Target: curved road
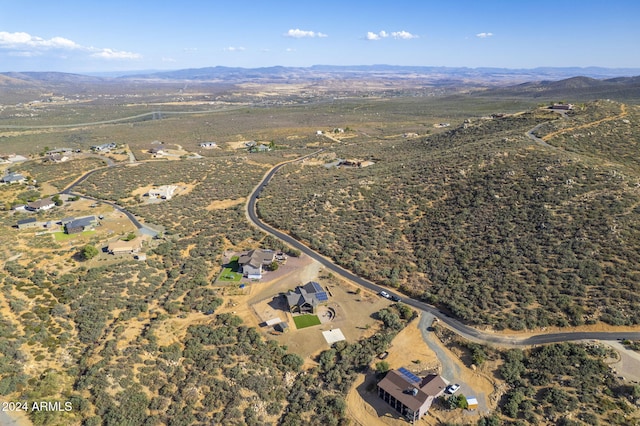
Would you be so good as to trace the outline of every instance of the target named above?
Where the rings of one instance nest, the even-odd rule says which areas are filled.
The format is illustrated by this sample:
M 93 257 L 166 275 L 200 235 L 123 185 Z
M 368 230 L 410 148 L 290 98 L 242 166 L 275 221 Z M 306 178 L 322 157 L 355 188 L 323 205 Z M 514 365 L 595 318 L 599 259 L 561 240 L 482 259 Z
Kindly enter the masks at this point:
M 542 123 L 537 125 L 530 130 L 526 133 L 527 136 L 538 144 L 544 147 L 554 150 L 558 150 L 558 148 L 554 146 L 549 144 L 541 138 L 540 138 L 534 134 L 534 133 L 543 125 L 547 123 Z
M 121 213 L 127 216 L 137 229 L 146 234 L 154 236 L 158 234 L 158 232 L 141 223 L 134 215 L 122 207 L 113 202 L 99 199 L 93 197 L 72 192 L 73 188 L 83 182 L 94 173 L 105 168 L 104 167 L 88 171 L 74 182 L 59 193 L 62 194 L 74 196 L 109 205 Z M 108 166 L 106 168 L 112 167 L 116 167 L 119 165 L 114 163 L 111 159 L 107 159 Z M 99 157 L 103 159 L 105 157 Z
M 636 332 L 569 332 L 542 334 L 533 336 L 527 338 L 490 333 L 479 330 L 469 326 L 443 312 L 436 307 L 415 299 L 405 297 L 402 302 L 415 308 L 432 314 L 449 328 L 461 336 L 471 341 L 484 344 L 491 344 L 510 347 L 523 346 L 589 339 L 594 340 L 612 340 L 621 339 L 640 340 L 640 331 Z M 264 231 L 284 241 L 312 258 L 334 273 L 363 287 L 375 292 L 386 291 L 392 295 L 396 295 L 387 288 L 382 287 L 362 278 L 339 266 L 289 235 L 272 227 L 261 221 L 257 214 L 256 205 L 262 191 L 281 167 L 288 164 L 305 159 L 318 153 L 318 151 L 303 157 L 277 165 L 268 172 L 260 183 L 256 186 L 247 203 L 247 216 L 254 225 Z M 532 134 L 536 127 L 527 134 L 532 138 L 539 139 Z

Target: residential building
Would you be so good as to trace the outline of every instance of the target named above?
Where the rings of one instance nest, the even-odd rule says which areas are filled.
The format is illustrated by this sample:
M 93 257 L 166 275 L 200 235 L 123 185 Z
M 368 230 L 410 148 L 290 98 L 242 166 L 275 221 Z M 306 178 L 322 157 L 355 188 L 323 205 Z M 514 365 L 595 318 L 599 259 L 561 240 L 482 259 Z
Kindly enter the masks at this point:
M 415 422 L 426 414 L 435 399 L 444 393 L 447 384 L 441 376 L 433 374 L 428 375 L 422 379 L 404 368 L 396 370 L 390 370 L 385 377 L 377 384 L 378 392 L 378 396 L 411 422 Z
M 55 202 L 50 198 L 46 198 L 44 199 L 43 199 L 28 203 L 26 209 L 32 211 L 41 211 L 48 210 L 54 207 L 55 207 Z
M 163 145 L 158 145 L 160 146 L 155 146 L 149 149 L 149 153 L 156 155 L 164 155 L 166 150 L 166 147 Z
M 105 143 L 107 144 L 96 145 L 91 147 L 91 150 L 98 152 L 108 152 L 111 150 L 116 148 L 118 146 L 114 143 Z
M 64 224 L 66 234 L 71 234 L 80 233 L 94 228 L 97 222 L 95 216 L 88 216 L 81 218 L 75 219 L 71 221 Z
M 69 159 L 70 158 L 65 155 L 60 153 L 51 153 L 53 154 L 49 154 L 45 157 L 45 161 L 47 161 L 57 163 L 68 161 Z
M 18 173 L 10 173 L 0 178 L 0 182 L 9 184 L 16 183 L 22 183 L 26 181 L 26 178 L 22 175 Z
M 137 253 L 141 250 L 142 246 L 142 238 L 138 237 L 132 240 L 128 241 L 119 240 L 109 243 L 107 250 L 111 254 L 128 254 Z
M 318 282 L 309 282 L 303 286 L 299 286 L 293 291 L 289 291 L 286 295 L 286 297 L 290 312 L 295 313 L 316 313 L 317 307 L 320 303 L 328 301 L 328 296 L 326 292 Z
M 149 198 L 154 199 L 159 199 L 170 200 L 173 196 L 176 190 L 177 190 L 177 186 L 173 185 L 165 185 L 158 188 L 151 189 L 147 194 Z
M 274 251 L 268 250 L 255 249 L 239 255 L 238 263 L 244 276 L 250 279 L 262 279 L 263 267 L 270 264 L 274 261 L 275 255 Z
M 572 110 L 573 108 L 573 104 L 555 104 L 551 106 L 550 109 L 557 110 Z
M 198 145 L 202 148 L 208 149 L 215 148 L 217 147 L 217 144 L 214 142 L 203 142 Z
M 26 218 L 28 219 L 24 219 L 17 221 L 17 227 L 18 229 L 22 229 L 39 226 L 39 224 L 35 218 Z

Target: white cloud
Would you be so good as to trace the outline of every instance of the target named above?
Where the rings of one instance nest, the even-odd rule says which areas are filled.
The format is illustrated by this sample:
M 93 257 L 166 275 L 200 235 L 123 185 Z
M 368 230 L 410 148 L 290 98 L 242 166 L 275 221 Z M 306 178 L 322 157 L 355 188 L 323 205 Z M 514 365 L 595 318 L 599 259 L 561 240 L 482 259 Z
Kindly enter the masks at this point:
M 24 32 L 19 32 L 11 33 L 2 31 L 4 32 L 0 32 L 0 47 L 2 48 L 19 50 L 36 49 L 65 49 L 69 50 L 82 49 L 82 46 L 79 45 L 71 40 L 61 37 L 54 37 L 48 40 L 40 37 L 34 36 Z
M 243 47 L 239 46 L 239 47 L 230 46 L 223 49 L 226 51 L 233 52 L 239 51 L 242 51 L 247 50 Z
M 287 52 L 294 52 L 297 50 L 293 48 L 288 48 L 284 50 Z
M 104 48 L 90 55 L 96 58 L 111 60 L 134 59 L 140 59 L 141 55 L 136 53 L 123 51 L 118 51 L 108 48 Z
M 389 33 L 383 30 L 377 33 L 373 32 L 367 32 L 365 39 L 372 41 L 377 41 L 385 38 L 392 37 L 396 39 L 402 39 L 406 40 L 410 39 L 419 38 L 419 36 L 410 33 L 406 31 L 398 31 Z
M 384 31 L 380 31 L 379 33 L 369 32 L 367 32 L 366 39 L 369 40 L 373 41 L 380 40 L 383 38 L 384 38 L 388 37 L 388 33 L 387 33 Z
M 415 35 L 403 30 L 404 31 L 392 32 L 391 34 L 394 38 L 399 39 L 403 39 L 405 40 L 419 38 L 419 36 Z
M 12 33 L 0 31 L 0 49 L 8 50 L 10 55 L 15 56 L 29 57 L 42 55 L 46 51 L 56 51 L 58 55 L 62 51 L 68 51 L 85 52 L 89 53 L 91 57 L 105 59 L 138 59 L 142 56 L 136 53 L 116 50 L 109 48 L 99 48 L 81 45 L 73 41 L 63 37 L 54 37 L 46 39 L 23 32 L 16 32 Z
M 328 35 L 320 32 L 316 32 L 312 31 L 297 29 L 291 29 L 283 35 L 286 37 L 297 38 L 323 38 L 328 37 Z
M 493 33 L 489 32 L 484 32 L 476 34 L 476 37 L 481 38 L 485 38 L 492 37 L 493 35 Z

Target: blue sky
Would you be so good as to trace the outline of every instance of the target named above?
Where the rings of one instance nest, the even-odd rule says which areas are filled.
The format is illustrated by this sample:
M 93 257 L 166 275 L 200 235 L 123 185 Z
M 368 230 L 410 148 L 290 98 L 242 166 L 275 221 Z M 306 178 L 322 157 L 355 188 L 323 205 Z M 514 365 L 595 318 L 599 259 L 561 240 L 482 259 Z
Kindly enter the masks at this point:
M 640 0 L 585 0 L 575 1 L 489 0 L 339 1 L 327 0 L 312 2 L 281 0 L 188 0 L 169 2 L 162 0 L 112 0 L 96 2 L 88 0 L 0 0 L 0 71 L 52 71 L 75 72 L 193 68 L 222 65 L 239 67 L 384 64 L 405 65 L 528 68 L 543 66 L 598 66 L 616 68 L 640 68 Z

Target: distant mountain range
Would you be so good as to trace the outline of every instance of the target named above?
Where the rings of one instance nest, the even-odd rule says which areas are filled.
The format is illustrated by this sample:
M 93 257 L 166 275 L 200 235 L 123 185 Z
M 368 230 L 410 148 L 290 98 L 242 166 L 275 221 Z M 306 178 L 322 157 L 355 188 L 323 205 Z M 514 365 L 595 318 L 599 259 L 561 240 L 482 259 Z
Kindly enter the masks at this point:
M 421 77 L 432 81 L 445 80 L 471 80 L 479 82 L 510 84 L 517 80 L 521 82 L 540 80 L 558 80 L 579 75 L 594 78 L 610 78 L 640 75 L 640 69 L 625 68 L 620 69 L 592 67 L 584 68 L 555 68 L 549 67 L 529 69 L 442 67 L 375 65 L 341 66 L 316 65 L 309 67 L 286 67 L 278 66 L 261 68 L 213 67 L 134 74 L 128 74 L 120 78 L 131 80 L 180 80 L 203 81 L 234 81 L 269 80 L 275 81 L 317 78 L 329 76 L 345 78 L 358 78 L 367 77 L 392 78 Z
M 0 73 L 0 94 L 19 94 L 25 96 L 35 96 L 39 93 L 54 92 L 73 93 L 108 92 L 116 88 L 121 91 L 132 89 L 137 90 L 159 84 L 180 86 L 188 82 L 192 86 L 198 85 L 221 84 L 231 85 L 249 82 L 260 83 L 304 83 L 308 84 L 365 79 L 380 81 L 406 83 L 403 87 L 452 87 L 472 89 L 485 89 L 477 96 L 489 96 L 566 97 L 595 98 L 640 97 L 639 79 L 640 69 L 632 68 L 602 68 L 596 67 L 580 68 L 576 67 L 566 68 L 545 67 L 528 69 L 444 67 L 373 65 L 342 66 L 317 65 L 309 67 L 285 67 L 279 66 L 260 68 L 216 67 L 135 73 L 127 72 L 119 76 L 87 75 L 53 72 L 14 72 Z
M 511 96 L 541 98 L 564 98 L 568 100 L 585 100 L 609 98 L 619 100 L 640 99 L 640 76 L 630 77 L 619 77 L 601 80 L 582 76 L 553 81 L 530 82 L 506 87 L 493 88 L 483 92 L 478 92 L 476 96 Z

